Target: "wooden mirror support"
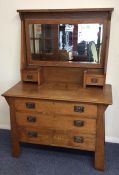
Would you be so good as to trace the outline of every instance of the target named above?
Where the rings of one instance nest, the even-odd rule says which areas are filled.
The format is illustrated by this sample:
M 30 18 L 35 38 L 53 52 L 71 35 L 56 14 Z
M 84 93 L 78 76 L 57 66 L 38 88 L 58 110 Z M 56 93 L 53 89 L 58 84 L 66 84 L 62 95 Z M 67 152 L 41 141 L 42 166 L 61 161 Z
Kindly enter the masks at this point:
M 55 70 L 57 68 L 63 70 L 64 76 L 66 76 L 66 82 L 67 78 L 66 74 L 68 69 L 73 72 L 77 72 L 80 68 L 80 73 L 76 75 L 78 84 L 85 87 L 90 84 L 91 85 L 104 85 L 105 83 L 106 68 L 107 64 L 108 50 L 109 40 L 110 26 L 111 14 L 114 9 L 85 9 L 49 10 L 16 10 L 19 12 L 21 19 L 21 77 L 23 81 L 32 82 L 38 82 L 38 84 L 42 84 L 42 79 L 44 76 L 44 82 L 48 81 L 50 73 L 50 67 Z M 89 78 L 88 74 L 83 72 L 90 72 L 90 70 L 94 72 L 92 76 L 96 76 L 95 80 L 99 83 L 88 82 Z M 79 80 L 79 77 L 83 75 L 83 79 L 82 84 Z M 97 54 L 98 60 L 94 61 Z M 100 75 L 103 83 L 100 83 L 100 79 Z M 59 78 L 61 76 L 59 70 Z M 37 71 L 42 69 L 44 71 Z
M 103 171 L 105 166 L 104 159 L 104 146 L 105 136 L 104 113 L 107 107 L 112 104 L 112 96 L 111 85 L 105 84 L 107 64 L 110 28 L 111 14 L 114 8 L 99 8 L 97 9 L 79 9 L 35 10 L 18 10 L 21 20 L 21 81 L 2 95 L 5 97 L 10 107 L 12 153 L 14 157 L 18 157 L 20 153 L 20 142 L 39 144 L 77 149 L 91 151 L 95 152 L 95 168 Z M 93 37 L 93 30 L 95 30 L 95 37 Z

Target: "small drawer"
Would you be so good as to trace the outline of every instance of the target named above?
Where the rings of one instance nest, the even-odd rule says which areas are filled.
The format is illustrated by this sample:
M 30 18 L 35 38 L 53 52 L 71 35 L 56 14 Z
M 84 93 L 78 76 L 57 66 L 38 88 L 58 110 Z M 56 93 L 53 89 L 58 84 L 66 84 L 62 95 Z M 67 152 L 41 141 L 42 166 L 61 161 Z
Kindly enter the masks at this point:
M 23 81 L 34 82 L 38 82 L 38 71 L 27 70 L 23 70 L 22 73 L 22 79 Z
M 52 141 L 54 145 L 58 145 L 59 146 L 73 148 L 85 150 L 94 151 L 95 149 L 95 135 L 91 134 L 93 135 L 78 133 L 80 132 L 74 132 L 73 130 L 73 132 L 69 130 L 70 131 L 55 131 L 53 135 L 53 141 Z
M 88 76 L 86 78 L 86 85 L 90 85 L 103 86 L 104 84 L 104 77 Z
M 42 144 L 51 144 L 52 142 L 52 130 L 42 130 L 37 127 L 18 127 L 18 131 L 19 139 L 22 143 L 23 142 L 35 143 Z
M 88 85 L 93 86 L 102 86 L 103 87 L 105 83 L 105 74 L 104 76 L 103 72 L 97 72 L 91 71 L 93 72 L 89 71 L 84 71 L 84 80 L 83 84 L 84 88 Z

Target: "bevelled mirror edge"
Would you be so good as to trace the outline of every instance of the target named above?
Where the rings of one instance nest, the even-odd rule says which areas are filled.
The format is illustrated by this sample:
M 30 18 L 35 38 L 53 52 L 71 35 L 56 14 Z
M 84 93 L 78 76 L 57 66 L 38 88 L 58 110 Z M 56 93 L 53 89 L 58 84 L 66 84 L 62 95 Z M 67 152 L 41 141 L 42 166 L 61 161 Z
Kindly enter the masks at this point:
M 32 22 L 27 20 L 27 22 L 25 22 L 26 34 L 27 50 L 27 56 L 29 64 L 30 65 L 34 65 L 32 64 L 36 65 L 38 64 L 42 66 L 45 63 L 44 60 L 40 61 L 37 60 L 37 57 L 35 61 L 34 62 L 31 58 L 30 49 L 30 41 L 29 37 L 30 39 L 29 32 L 29 25 L 47 25 L 47 24 L 31 23 L 33 24 L 30 23 Z M 79 64 L 79 68 L 81 63 L 83 66 L 84 64 L 84 67 L 87 63 L 89 65 L 88 62 L 84 61 L 84 63 L 82 60 L 82 64 L 81 61 L 78 61 L 78 53 L 77 55 L 78 51 L 77 54 L 75 50 L 73 53 L 76 53 L 76 55 L 74 55 L 75 59 L 75 63 L 73 65 L 73 61 L 69 60 L 67 61 L 71 61 L 69 63 L 71 67 L 72 64 L 72 68 L 74 65 L 74 67 L 76 66 L 77 68 L 76 63 Z M 86 26 L 85 25 L 89 26 L 87 25 L 91 26 L 96 25 L 98 24 L 102 26 L 101 32 L 102 32 L 101 36 L 103 39 L 103 29 L 104 23 L 100 22 L 102 23 L 97 23 L 99 22 L 96 23 L 92 22 L 94 23 L 90 23 L 84 24 L 86 23 L 80 24 L 76 24 L 78 25 Z M 102 67 L 103 66 L 102 62 L 103 63 L 103 61 L 101 61 L 101 57 L 100 60 L 100 65 L 99 63 L 93 62 L 95 64 L 94 68 L 95 66 L 99 67 Z M 47 62 L 47 66 L 49 61 L 49 66 L 53 66 L 52 65 L 54 66 L 56 64 L 52 64 L 52 61 L 54 60 L 46 60 Z M 94 48 L 96 45 L 93 41 L 90 41 L 90 44 L 88 43 L 91 48 L 91 44 L 93 44 Z M 83 42 L 79 44 L 79 48 L 81 48 L 85 43 L 84 44 Z M 65 49 L 62 50 L 62 51 L 65 56 L 66 54 Z M 70 60 L 72 56 L 72 53 L 70 52 L 67 54 L 70 55 Z M 61 64 L 60 63 L 59 61 L 59 66 L 63 65 L 64 67 L 65 65 L 65 63 Z M 48 24 L 49 25 L 54 25 L 54 26 L 57 24 Z M 65 61 L 63 60 L 58 60 L 63 62 Z M 70 30 L 69 34 L 72 34 Z M 59 52 L 57 52 L 57 55 L 59 55 Z M 57 58 L 55 61 L 58 62 Z M 90 66 L 88 67 L 93 67 L 93 63 L 92 66 Z M 69 24 L 64 24 L 67 25 L 71 25 Z M 103 48 L 99 49 L 102 50 L 102 49 Z M 55 39 L 56 41 L 56 36 Z M 87 50 L 86 48 L 85 51 Z M 79 52 L 81 53 L 80 50 Z M 56 56 L 56 51 L 55 54 Z M 59 23 L 58 25 L 60 25 Z M 94 49 L 96 49 L 95 47 Z M 68 59 L 67 57 L 66 59 Z M 71 41 L 70 42 L 71 44 Z M 60 51 L 61 53 L 61 50 Z M 61 56 L 60 57 L 61 59 Z

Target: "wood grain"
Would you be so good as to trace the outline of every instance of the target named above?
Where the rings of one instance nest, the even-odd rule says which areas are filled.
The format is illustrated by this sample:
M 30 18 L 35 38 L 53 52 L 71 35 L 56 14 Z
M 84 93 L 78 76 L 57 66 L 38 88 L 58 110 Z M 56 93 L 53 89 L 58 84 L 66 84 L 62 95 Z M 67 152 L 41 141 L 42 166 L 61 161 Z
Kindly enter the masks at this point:
M 21 81 L 4 93 L 2 94 L 6 99 L 10 107 L 11 138 L 12 148 L 12 154 L 14 157 L 18 157 L 20 153 L 20 147 L 19 143 L 22 142 L 47 145 L 64 147 L 68 148 L 94 151 L 95 155 L 95 168 L 103 171 L 105 166 L 104 155 L 104 146 L 105 130 L 104 113 L 108 105 L 112 105 L 112 92 L 111 85 L 105 85 L 106 70 L 109 44 L 110 23 L 111 15 L 113 8 L 88 8 L 86 9 L 53 9 L 35 10 L 31 9 L 17 10 L 19 12 L 21 19 L 21 80 L 26 82 L 21 82 Z M 78 23 L 87 24 L 97 23 L 103 25 L 103 32 L 101 48 L 101 56 L 99 64 L 86 63 L 67 61 L 57 61 L 56 56 L 54 61 L 37 61 L 32 59 L 31 56 L 29 37 L 29 24 L 80 24 Z M 99 85 L 104 85 L 103 88 L 95 86 L 90 87 L 86 87 L 86 85 L 90 85 L 93 78 L 97 78 Z M 53 47 L 57 52 L 58 44 L 57 46 L 58 38 L 55 37 Z M 57 36 L 56 32 L 53 33 Z
M 9 100 L 10 110 L 10 117 L 11 131 L 11 138 L 12 152 L 13 157 L 18 157 L 20 153 L 20 149 L 19 138 L 17 130 L 16 120 L 15 111 L 14 103 L 14 99 L 10 98 L 7 100 Z
M 95 168 L 100 170 L 104 170 L 105 168 L 105 152 L 104 148 L 105 140 L 105 122 L 104 113 L 107 107 L 106 105 L 98 105 L 98 113 L 97 122 L 96 143 L 95 158 Z
M 50 100 L 48 99 L 54 100 L 65 101 L 82 102 L 80 103 L 86 102 L 84 103 L 103 104 L 112 104 L 112 96 L 111 85 L 105 85 L 105 87 L 104 89 L 95 87 L 83 88 L 76 84 L 56 83 L 50 84 L 43 84 L 40 86 L 36 85 L 38 84 L 30 83 L 24 83 L 20 82 L 14 86 L 4 93 L 2 96 L 7 97 L 18 97 L 36 99 L 45 99 Z
M 89 116 L 85 117 L 76 116 L 70 115 L 52 115 L 54 114 L 49 115 L 45 115 L 37 113 L 32 112 L 34 113 L 28 112 L 29 113 L 20 112 L 16 112 L 16 122 L 18 126 L 23 126 L 36 127 L 49 129 L 60 130 L 63 128 L 63 130 L 73 130 L 78 132 L 90 134 L 95 134 L 96 132 L 96 119 L 90 119 Z M 83 125 L 81 126 L 77 126 L 73 123 L 76 121 L 82 121 L 83 123 Z M 34 118 L 35 118 L 35 121 L 28 121 L 29 117 Z
M 32 82 L 38 82 L 38 71 L 36 70 L 32 70 L 28 69 L 30 70 L 26 69 L 24 70 L 22 70 L 22 79 L 23 81 Z
M 50 101 L 38 100 L 33 100 L 29 99 L 25 98 L 27 99 L 16 99 L 15 102 L 15 109 L 18 110 L 29 111 L 40 112 L 44 114 L 48 114 L 52 113 L 57 114 L 61 114 L 77 116 L 87 116 L 91 118 L 96 118 L 97 114 L 97 106 L 95 105 L 89 104 L 91 105 L 80 103 L 64 102 L 63 101 L 61 102 L 49 100 Z M 76 107 L 79 107 L 77 106 L 85 108 L 83 112 L 77 112 L 73 109 Z M 32 103 L 36 106 L 33 108 L 27 108 L 26 105 L 28 103 Z
M 23 127 L 19 127 L 19 132 L 18 130 L 20 141 L 30 143 L 34 143 L 46 145 L 57 146 L 70 148 L 74 148 L 79 149 L 93 151 L 95 150 L 95 135 L 80 134 L 75 131 L 76 132 L 71 132 L 67 130 L 68 131 L 58 130 L 49 130 L 44 129 L 42 130 L 36 127 L 35 128 Z M 78 143 L 74 142 L 74 136 L 78 136 L 83 137 L 83 143 Z M 37 133 L 37 136 L 29 136 L 29 132 L 33 132 Z
M 30 13 L 33 12 L 34 14 L 34 12 L 38 13 L 42 12 L 40 13 L 45 12 L 62 12 L 60 13 L 69 12 L 78 12 L 76 11 L 81 12 L 83 11 L 88 12 L 89 11 L 94 12 L 94 11 L 98 12 L 99 10 L 99 12 L 103 11 L 107 11 L 111 12 L 115 9 L 113 8 L 76 8 L 72 9 L 20 9 L 16 11 L 22 13 L 26 12 Z

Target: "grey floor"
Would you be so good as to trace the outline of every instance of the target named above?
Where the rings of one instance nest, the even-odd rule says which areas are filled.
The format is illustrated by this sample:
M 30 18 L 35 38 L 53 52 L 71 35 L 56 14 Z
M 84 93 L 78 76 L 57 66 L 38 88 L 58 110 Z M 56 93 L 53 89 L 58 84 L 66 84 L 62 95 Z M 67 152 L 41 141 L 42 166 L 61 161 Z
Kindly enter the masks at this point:
M 107 143 L 105 148 L 106 152 L 106 167 L 105 172 L 96 171 L 93 167 L 93 153 L 91 152 L 75 150 L 56 148 L 49 147 L 29 144 L 22 144 L 21 147 L 21 154 L 19 158 L 13 158 L 11 155 L 10 134 L 8 130 L 0 130 L 0 175 L 119 175 L 119 144 L 115 144 Z

